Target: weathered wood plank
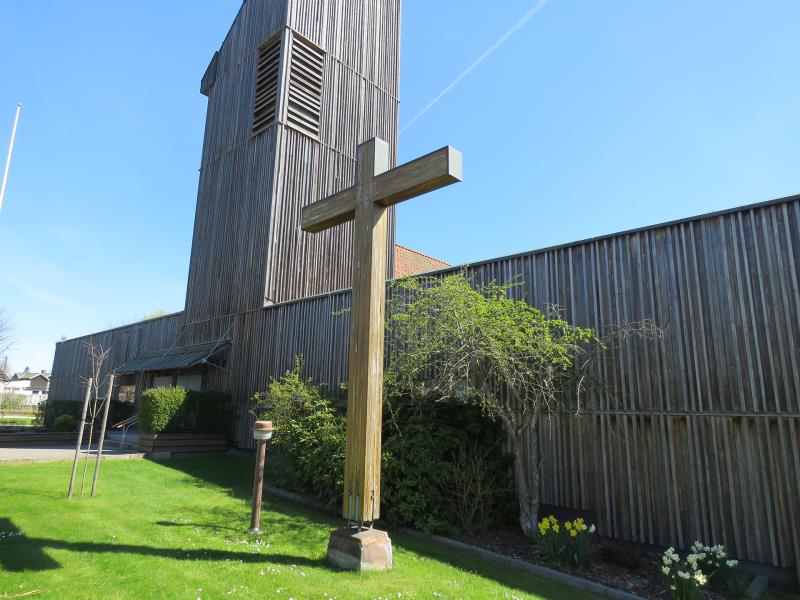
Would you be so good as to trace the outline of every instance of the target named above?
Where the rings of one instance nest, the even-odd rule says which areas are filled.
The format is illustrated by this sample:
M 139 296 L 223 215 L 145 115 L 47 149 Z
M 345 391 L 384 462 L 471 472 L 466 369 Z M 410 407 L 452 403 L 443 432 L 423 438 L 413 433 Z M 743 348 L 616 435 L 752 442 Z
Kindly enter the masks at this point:
M 462 180 L 462 154 L 457 150 L 448 146 L 399 166 L 377 177 L 374 186 L 375 201 L 385 207 L 392 206 L 401 202 Z M 350 187 L 305 207 L 302 212 L 301 227 L 304 231 L 314 233 L 322 231 L 353 219 L 355 214 L 357 192 L 355 187 Z

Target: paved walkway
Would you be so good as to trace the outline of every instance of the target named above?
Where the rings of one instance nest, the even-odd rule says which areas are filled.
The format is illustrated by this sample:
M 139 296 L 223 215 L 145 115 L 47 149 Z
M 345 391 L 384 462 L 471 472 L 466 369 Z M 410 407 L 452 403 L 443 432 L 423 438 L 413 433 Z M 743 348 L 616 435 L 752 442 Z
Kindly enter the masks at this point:
M 13 447 L 9 448 L 0 448 L 0 463 L 15 462 L 38 462 L 68 460 L 74 459 L 75 446 L 57 445 L 47 445 L 43 444 L 38 446 Z M 104 448 L 102 459 L 132 459 L 141 458 L 145 455 L 126 448 L 124 451 L 117 448 Z M 96 448 L 92 448 L 90 460 L 95 460 L 96 454 Z M 81 453 L 82 460 L 85 456 L 85 451 Z
M 0 447 L 0 463 L 11 462 L 40 462 L 49 461 L 72 460 L 75 452 L 75 444 L 47 444 L 43 443 L 35 445 L 21 445 L 17 447 Z M 142 458 L 145 454 L 137 452 L 135 448 L 137 436 L 136 434 L 130 434 L 126 437 L 126 448 L 121 450 L 119 446 L 119 434 L 115 432 L 115 434 L 106 439 L 103 450 L 103 459 L 131 459 Z M 95 460 L 97 449 L 96 444 L 91 448 L 90 460 Z M 85 445 L 80 455 L 81 459 L 85 458 Z

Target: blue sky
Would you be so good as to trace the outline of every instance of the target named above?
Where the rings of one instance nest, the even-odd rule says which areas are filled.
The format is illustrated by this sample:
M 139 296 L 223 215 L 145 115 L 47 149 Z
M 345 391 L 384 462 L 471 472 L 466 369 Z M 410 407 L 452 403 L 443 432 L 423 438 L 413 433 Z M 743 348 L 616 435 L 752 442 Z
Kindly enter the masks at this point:
M 399 137 L 402 161 L 450 143 L 465 156 L 465 182 L 399 207 L 398 242 L 453 263 L 463 263 L 584 238 L 800 192 L 800 54 L 797 50 L 800 4 L 794 0 L 740 1 L 551 0 Z M 128 4 L 96 0 L 32 2 L 6 0 L 0 4 L 0 157 L 4 159 L 16 102 L 24 104 L 5 202 L 0 217 L 0 305 L 15 323 L 16 349 L 9 355 L 13 368 L 50 368 L 55 341 L 128 322 L 156 309 L 183 309 L 206 103 L 198 91 L 200 78 L 239 7 L 239 0 L 142 0 Z M 401 128 L 537 5 L 535 0 L 509 0 L 488 4 L 483 0 L 404 0 L 401 97 Z

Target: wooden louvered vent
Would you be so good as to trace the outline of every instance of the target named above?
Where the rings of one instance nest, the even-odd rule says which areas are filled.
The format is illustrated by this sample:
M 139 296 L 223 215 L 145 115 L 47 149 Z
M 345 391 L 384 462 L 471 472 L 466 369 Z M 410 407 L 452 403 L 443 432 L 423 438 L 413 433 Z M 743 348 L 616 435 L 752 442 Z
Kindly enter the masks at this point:
M 277 120 L 280 70 L 281 40 L 279 36 L 278 38 L 267 43 L 259 49 L 259 58 L 257 72 L 252 132 L 257 135 Z
M 323 75 L 324 53 L 321 49 L 293 34 L 292 38 L 286 110 L 286 123 L 315 138 L 319 137 Z

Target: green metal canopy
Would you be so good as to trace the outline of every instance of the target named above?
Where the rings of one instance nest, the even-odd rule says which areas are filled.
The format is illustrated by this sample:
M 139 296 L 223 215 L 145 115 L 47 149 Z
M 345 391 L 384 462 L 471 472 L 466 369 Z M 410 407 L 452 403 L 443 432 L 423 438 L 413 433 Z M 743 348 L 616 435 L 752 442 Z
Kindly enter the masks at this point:
M 221 366 L 214 359 L 224 351 L 230 343 L 230 339 L 210 343 L 188 346 L 168 348 L 149 352 L 128 361 L 115 370 L 116 374 L 130 374 L 138 372 L 187 368 L 198 365 L 209 364 L 216 366 Z

